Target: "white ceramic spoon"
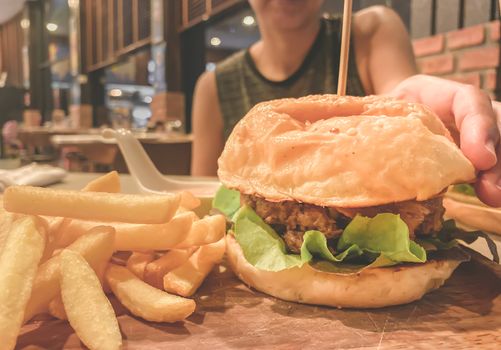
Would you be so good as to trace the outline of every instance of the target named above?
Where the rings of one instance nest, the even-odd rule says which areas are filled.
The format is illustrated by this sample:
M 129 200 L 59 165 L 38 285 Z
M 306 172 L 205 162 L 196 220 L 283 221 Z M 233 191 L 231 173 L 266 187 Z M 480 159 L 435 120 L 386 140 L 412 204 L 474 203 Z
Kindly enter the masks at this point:
M 129 130 L 123 129 L 114 130 L 112 129 L 105 129 L 102 133 L 103 138 L 114 138 L 117 142 L 127 165 L 129 171 L 135 180 L 141 192 L 153 194 L 160 194 L 170 192 L 189 191 L 202 201 L 201 206 L 197 211 L 205 215 L 210 209 L 212 199 L 216 191 L 221 184 L 217 181 L 186 181 L 176 180 L 166 177 L 160 173 L 149 157 L 140 143 Z M 190 200 L 186 195 L 183 199 L 187 201 Z

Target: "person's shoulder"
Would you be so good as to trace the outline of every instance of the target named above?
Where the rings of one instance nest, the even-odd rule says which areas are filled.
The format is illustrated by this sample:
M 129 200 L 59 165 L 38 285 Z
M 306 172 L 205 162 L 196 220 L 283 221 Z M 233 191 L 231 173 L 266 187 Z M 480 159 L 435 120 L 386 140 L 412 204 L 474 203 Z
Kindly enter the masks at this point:
M 353 27 L 356 34 L 363 37 L 371 37 L 376 32 L 381 29 L 396 29 L 400 30 L 402 22 L 398 14 L 392 9 L 386 6 L 379 5 L 375 6 L 372 6 L 359 11 L 353 16 Z
M 200 75 L 197 81 L 196 90 L 205 92 L 205 95 L 209 95 L 214 96 L 217 94 L 218 86 L 218 82 L 226 80 L 235 78 L 235 72 L 238 68 L 240 63 L 245 59 L 245 50 L 235 52 L 228 57 L 221 61 L 216 64 L 216 69 L 213 71 L 206 71 Z
M 244 62 L 246 53 L 246 50 L 241 50 L 232 54 L 216 64 L 216 70 L 215 68 L 216 74 L 218 74 L 224 72 L 233 70 L 237 68 Z
M 200 75 L 197 81 L 197 87 L 201 88 L 206 89 L 214 90 L 216 87 L 217 75 L 231 71 L 236 65 L 240 61 L 244 59 L 245 54 L 245 50 L 241 50 L 234 53 L 229 56 L 216 64 L 216 69 L 212 71 L 206 71 Z
M 216 82 L 215 73 L 212 71 L 206 71 L 200 75 L 197 81 L 194 92 L 193 101 L 192 117 L 193 123 L 199 125 L 203 124 L 204 126 L 207 120 L 211 120 L 220 119 L 220 115 L 218 93 Z
M 212 93 L 216 91 L 216 81 L 215 72 L 213 71 L 206 71 L 200 75 L 197 81 L 196 86 L 196 90 L 199 91 L 203 91 L 206 93 L 210 92 L 208 93 L 214 94 Z

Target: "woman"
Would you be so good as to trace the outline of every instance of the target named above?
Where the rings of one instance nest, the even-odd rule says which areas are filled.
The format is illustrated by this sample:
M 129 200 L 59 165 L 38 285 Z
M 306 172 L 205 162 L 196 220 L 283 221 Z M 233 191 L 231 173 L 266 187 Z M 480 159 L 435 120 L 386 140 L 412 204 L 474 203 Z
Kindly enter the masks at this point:
M 224 146 L 224 142 L 236 122 L 257 102 L 282 97 L 296 97 L 316 93 L 335 93 L 338 70 L 340 21 L 319 20 L 323 0 L 248 0 L 255 13 L 262 38 L 245 51 L 237 53 L 218 65 L 215 72 L 206 72 L 199 79 L 196 86 L 193 105 L 193 127 L 194 137 L 192 168 L 192 175 L 216 175 L 217 160 Z M 490 100 L 485 93 L 474 87 L 434 77 L 418 75 L 409 38 L 405 28 L 398 15 L 388 8 L 379 6 L 366 9 L 355 14 L 353 18 L 352 37 L 347 93 L 352 95 L 387 94 L 411 101 L 425 103 L 438 114 L 451 131 L 458 130 L 460 134 L 460 147 L 480 173 L 476 185 L 477 194 L 484 202 L 493 206 L 501 206 L 501 163 L 496 160 L 501 154 L 499 144 L 500 135 L 498 125 L 501 115 L 501 104 Z

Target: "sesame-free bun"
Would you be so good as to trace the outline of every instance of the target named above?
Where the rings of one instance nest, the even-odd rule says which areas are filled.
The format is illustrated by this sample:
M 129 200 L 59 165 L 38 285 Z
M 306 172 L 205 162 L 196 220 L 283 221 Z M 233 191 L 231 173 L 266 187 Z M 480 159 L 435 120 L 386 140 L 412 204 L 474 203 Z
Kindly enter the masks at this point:
M 222 183 L 245 194 L 257 195 L 272 201 L 294 200 L 321 206 L 350 207 L 371 206 L 414 199 L 420 201 L 430 198 L 444 190 L 450 184 L 470 181 L 476 177 L 473 166 L 454 143 L 440 119 L 423 105 L 375 96 L 359 97 L 328 95 L 313 95 L 297 99 L 279 99 L 258 104 L 236 125 L 226 144 L 218 163 L 218 175 Z
M 419 299 L 427 292 L 440 287 L 461 262 L 454 260 L 431 260 L 423 264 L 367 269 L 353 275 L 343 275 L 319 271 L 314 269 L 307 264 L 302 266 L 275 272 L 259 270 L 249 263 L 245 258 L 239 245 L 231 233 L 226 238 L 226 254 L 230 266 L 240 279 L 249 286 L 257 290 L 281 299 L 295 302 L 344 308 L 375 308 L 408 303 Z

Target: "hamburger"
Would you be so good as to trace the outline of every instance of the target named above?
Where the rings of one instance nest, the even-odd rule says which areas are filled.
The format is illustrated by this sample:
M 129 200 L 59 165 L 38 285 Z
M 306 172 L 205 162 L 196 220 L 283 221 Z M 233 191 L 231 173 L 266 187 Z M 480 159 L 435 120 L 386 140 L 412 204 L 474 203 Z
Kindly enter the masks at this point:
M 376 96 L 360 97 L 329 95 L 313 95 L 297 99 L 279 99 L 258 104 L 237 124 L 229 138 L 218 161 L 218 176 L 223 185 L 214 199 L 214 206 L 231 218 L 232 226 L 227 238 L 227 253 L 229 264 L 240 279 L 253 288 L 284 300 L 337 307 L 370 308 L 407 303 L 421 298 L 425 293 L 442 285 L 460 263 L 467 259 L 456 246 L 456 233 L 461 233 L 452 222 L 443 223 L 443 196 L 449 185 L 474 181 L 475 169 L 454 143 L 448 131 L 439 118 L 423 105 Z M 479 237 L 479 233 L 469 235 L 467 239 Z

